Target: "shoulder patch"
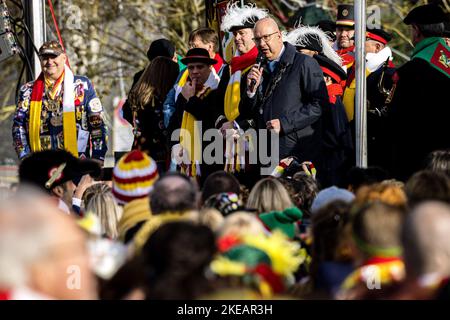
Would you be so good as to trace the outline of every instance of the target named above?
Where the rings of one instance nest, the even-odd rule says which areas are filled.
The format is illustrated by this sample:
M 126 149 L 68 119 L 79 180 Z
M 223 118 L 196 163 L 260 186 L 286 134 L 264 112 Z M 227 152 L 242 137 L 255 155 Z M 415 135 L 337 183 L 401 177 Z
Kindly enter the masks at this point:
M 448 76 L 450 77 L 450 52 L 446 47 L 439 43 L 437 46 L 435 51 L 430 61 L 433 65 L 439 69 Z
M 102 105 L 99 98 L 94 98 L 90 100 L 89 105 L 91 112 L 101 112 L 103 110 Z

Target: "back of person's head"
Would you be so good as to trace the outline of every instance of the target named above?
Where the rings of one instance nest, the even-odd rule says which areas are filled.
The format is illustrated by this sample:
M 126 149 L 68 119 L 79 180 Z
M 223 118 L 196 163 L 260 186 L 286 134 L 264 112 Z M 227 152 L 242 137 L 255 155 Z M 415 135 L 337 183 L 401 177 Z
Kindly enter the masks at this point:
M 39 299 L 45 298 L 60 299 L 96 299 L 95 280 L 89 266 L 89 258 L 85 248 L 86 235 L 77 225 L 72 217 L 59 210 L 54 202 L 46 196 L 29 187 L 23 187 L 14 197 L 2 203 L 0 211 L 0 291 L 18 288 L 27 288 L 39 295 L 43 295 Z M 68 282 L 68 271 L 76 272 L 79 277 L 77 282 Z M 76 287 L 76 283 L 80 283 L 80 287 Z
M 359 208 L 364 206 L 370 203 L 377 202 L 381 202 L 389 205 L 398 207 L 402 210 L 406 210 L 407 202 L 407 197 L 402 187 L 396 184 L 388 182 L 382 182 L 366 186 L 363 186 L 359 188 L 353 201 L 354 208 Z
M 116 164 L 113 170 L 112 183 L 112 193 L 118 204 L 122 205 L 126 205 L 136 200 L 141 200 L 147 198 L 159 176 L 156 161 L 142 151 L 135 149 L 122 156 Z
M 208 288 L 207 280 L 205 276 L 205 272 L 216 251 L 215 240 L 214 234 L 208 227 L 187 222 L 171 222 L 163 225 L 150 236 L 145 245 L 141 254 L 143 260 L 149 277 L 148 282 L 147 299 L 194 299 L 205 293 Z
M 338 200 L 349 204 L 355 199 L 355 195 L 349 191 L 341 188 L 337 188 L 335 185 L 330 187 L 326 188 L 317 193 L 317 196 L 315 197 L 311 206 L 311 213 L 314 214 L 324 207 L 328 204 Z
M 445 28 L 444 23 L 434 23 L 432 24 L 416 24 L 417 29 L 418 29 L 424 38 L 433 37 L 439 37 L 443 35 L 444 29 Z
M 161 178 L 155 183 L 154 188 L 150 195 L 150 205 L 152 214 L 155 215 L 171 212 L 183 212 L 197 209 L 197 186 L 187 177 L 178 173 L 168 173 Z
M 226 217 L 219 231 L 220 238 L 221 237 L 231 236 L 236 237 L 241 237 L 247 235 L 257 235 L 262 234 L 266 232 L 264 227 L 261 222 L 254 214 L 242 211 L 233 213 Z
M 361 167 L 354 167 L 349 170 L 344 179 L 344 184 L 342 187 L 347 189 L 352 192 L 356 193 L 360 187 L 365 185 L 369 185 L 380 182 L 389 178 L 387 173 L 384 169 L 377 167 L 359 168 Z
M 267 213 L 273 211 L 282 211 L 293 206 L 293 204 L 288 192 L 281 182 L 273 178 L 266 178 L 257 182 L 251 191 L 248 199 L 246 207 L 257 210 L 258 213 Z
M 240 194 L 240 186 L 239 182 L 235 176 L 231 174 L 224 171 L 217 171 L 208 176 L 205 181 L 203 185 L 201 198 L 202 204 L 209 198 L 213 195 L 221 193 L 228 192 L 234 193 L 238 195 Z
M 450 179 L 450 149 L 445 149 L 447 150 L 437 150 L 430 153 L 427 159 L 426 164 L 426 169 L 428 170 L 441 172 L 445 173 Z
M 295 206 L 296 206 L 309 216 L 312 204 L 319 190 L 316 180 L 312 177 L 303 172 L 297 172 L 292 179 L 280 179 L 280 181 L 288 191 L 293 202 Z
M 408 198 L 408 204 L 412 207 L 423 201 L 431 200 L 442 201 L 450 204 L 450 179 L 444 173 L 436 171 L 424 170 L 415 173 L 407 182 L 405 186 L 405 190 Z
M 336 200 L 329 203 L 319 209 L 312 217 L 312 234 L 313 238 L 312 253 L 313 262 L 317 266 L 320 262 L 332 261 L 343 262 L 351 259 L 351 254 L 349 249 L 349 245 L 351 236 L 350 223 L 350 204 L 341 200 Z
M 144 107 L 152 102 L 153 98 L 157 98 L 162 103 L 170 90 L 173 86 L 177 78 L 179 71 L 178 64 L 168 57 L 159 56 L 152 60 L 146 68 L 136 84 L 131 91 L 128 98 L 131 105 L 139 109 L 143 109 Z
M 376 201 L 365 205 L 354 214 L 352 222 L 352 233 L 354 242 L 362 258 L 368 258 L 377 256 L 390 257 L 399 257 L 401 254 L 400 234 L 405 216 L 405 212 L 399 208 L 382 202 Z
M 192 47 L 194 42 L 196 38 L 198 38 L 205 44 L 212 44 L 214 52 L 217 52 L 219 47 L 219 39 L 217 33 L 217 32 L 210 28 L 206 27 L 201 27 L 191 32 L 189 36 L 188 42 L 190 47 Z
M 118 205 L 113 196 L 111 188 L 105 184 L 100 183 L 98 184 L 94 184 L 85 190 L 89 193 L 87 202 L 85 204 L 85 211 L 94 213 L 95 215 L 99 217 L 101 225 L 101 233 L 112 239 L 116 239 L 118 236 L 118 228 L 117 226 L 122 214 L 122 208 Z
M 112 192 L 112 188 L 105 183 L 96 183 L 86 188 L 82 196 L 82 205 L 83 209 L 85 209 L 87 204 L 96 193 L 101 193 Z
M 170 59 L 174 58 L 175 52 L 175 47 L 173 43 L 166 39 L 162 38 L 160 39 L 154 40 L 150 45 L 148 49 L 147 54 L 148 59 L 151 63 L 155 58 L 160 57 L 166 57 Z
M 450 206 L 444 203 L 435 201 L 430 201 L 422 203 L 414 208 L 406 220 L 402 233 L 403 254 L 404 258 L 406 271 L 409 278 L 414 279 L 426 275 L 437 275 L 444 278 L 450 276 L 450 242 L 448 238 L 450 231 Z
M 199 223 L 208 227 L 214 232 L 218 232 L 222 225 L 225 219 L 221 212 L 214 208 L 203 208 L 199 213 Z

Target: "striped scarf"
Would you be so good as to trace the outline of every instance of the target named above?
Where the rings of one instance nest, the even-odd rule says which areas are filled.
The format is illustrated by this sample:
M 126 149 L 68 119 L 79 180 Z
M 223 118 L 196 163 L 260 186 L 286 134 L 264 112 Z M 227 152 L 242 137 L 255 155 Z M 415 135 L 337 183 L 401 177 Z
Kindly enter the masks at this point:
M 75 106 L 75 94 L 73 86 L 74 80 L 74 75 L 67 65 L 65 67 L 64 72 L 53 85 L 49 93 L 51 99 L 53 99 L 61 92 L 61 88 L 63 85 L 63 126 L 64 148 L 78 158 L 77 138 L 76 133 Z M 30 109 L 29 138 L 32 152 L 37 152 L 42 150 L 40 136 L 41 123 L 42 101 L 46 84 L 49 85 L 49 81 L 45 77 L 42 72 L 34 83 L 31 98 Z
M 183 149 L 183 152 L 187 152 L 188 163 L 182 162 L 181 165 L 181 173 L 182 173 L 190 177 L 197 177 L 201 176 L 200 165 L 202 154 L 202 137 L 197 119 L 190 113 L 186 111 L 184 111 L 182 120 L 180 136 L 180 144 Z M 207 80 L 204 85 L 204 86 L 208 88 L 203 95 L 198 98 L 204 99 L 212 90 L 217 89 L 220 79 L 213 67 Z M 188 70 L 185 70 L 176 87 L 175 97 L 175 101 L 177 101 L 183 87 L 188 82 Z
M 255 45 L 250 51 L 240 56 L 236 56 L 232 58 L 230 66 L 231 66 L 231 74 L 229 82 L 226 90 L 225 97 L 225 103 L 224 112 L 226 117 L 228 121 L 234 121 L 239 115 L 240 90 L 240 86 L 242 74 L 248 71 L 255 63 L 258 54 L 258 50 Z
M 224 113 L 228 121 L 234 121 L 239 115 L 239 106 L 240 100 L 242 75 L 245 73 L 255 64 L 258 53 L 258 49 L 255 45 L 250 51 L 240 56 L 238 55 L 232 58 L 230 65 L 231 76 L 226 90 L 224 104 Z M 244 148 L 242 143 L 237 142 L 231 137 L 227 137 L 226 141 L 225 158 L 226 161 L 224 170 L 227 172 L 231 172 L 240 171 L 245 164 L 245 153 L 240 150 Z

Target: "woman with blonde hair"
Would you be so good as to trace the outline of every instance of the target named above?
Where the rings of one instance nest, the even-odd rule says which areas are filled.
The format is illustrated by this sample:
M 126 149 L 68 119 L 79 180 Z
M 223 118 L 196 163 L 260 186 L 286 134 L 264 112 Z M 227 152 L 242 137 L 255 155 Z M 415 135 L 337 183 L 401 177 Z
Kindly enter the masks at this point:
M 99 218 L 101 225 L 101 234 L 106 236 L 111 239 L 116 239 L 118 236 L 117 225 L 122 214 L 122 210 L 115 200 L 112 194 L 111 188 L 105 184 L 99 183 L 91 186 L 87 189 L 83 198 L 85 206 L 85 213 L 91 212 Z
M 233 213 L 226 217 L 222 224 L 220 229 L 218 229 L 218 233 L 220 238 L 229 236 L 233 236 L 238 238 L 242 237 L 246 235 L 257 235 L 267 233 L 267 232 L 260 220 L 253 214 L 248 212 L 243 211 L 239 211 Z
M 248 198 L 246 207 L 257 210 L 258 214 L 271 212 L 272 211 L 282 211 L 286 209 L 294 206 L 288 192 L 282 184 L 282 183 L 277 180 L 273 178 L 265 178 L 256 183 L 250 193 Z

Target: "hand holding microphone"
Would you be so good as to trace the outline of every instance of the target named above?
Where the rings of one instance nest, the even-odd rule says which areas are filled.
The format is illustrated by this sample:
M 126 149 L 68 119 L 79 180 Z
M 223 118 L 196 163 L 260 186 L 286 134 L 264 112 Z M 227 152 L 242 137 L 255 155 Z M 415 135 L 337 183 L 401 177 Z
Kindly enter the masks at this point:
M 249 72 L 248 76 L 247 77 L 247 84 L 249 92 L 254 93 L 256 92 L 256 89 L 259 85 L 261 81 L 262 73 L 262 67 L 265 62 L 265 56 L 260 53 L 259 53 L 255 64 Z

